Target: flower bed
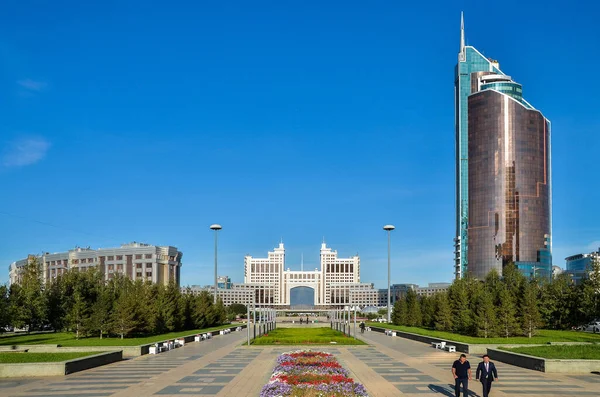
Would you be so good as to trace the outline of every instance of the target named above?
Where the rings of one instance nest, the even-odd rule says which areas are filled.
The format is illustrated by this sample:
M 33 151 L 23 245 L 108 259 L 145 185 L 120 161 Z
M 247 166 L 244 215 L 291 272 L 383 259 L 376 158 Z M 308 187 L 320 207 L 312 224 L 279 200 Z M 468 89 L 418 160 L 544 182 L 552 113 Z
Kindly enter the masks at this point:
M 278 359 L 269 383 L 264 386 L 259 397 L 322 397 L 368 396 L 366 390 L 363 385 L 354 382 L 347 370 L 342 367 L 332 354 L 323 352 L 302 350 L 281 354 Z

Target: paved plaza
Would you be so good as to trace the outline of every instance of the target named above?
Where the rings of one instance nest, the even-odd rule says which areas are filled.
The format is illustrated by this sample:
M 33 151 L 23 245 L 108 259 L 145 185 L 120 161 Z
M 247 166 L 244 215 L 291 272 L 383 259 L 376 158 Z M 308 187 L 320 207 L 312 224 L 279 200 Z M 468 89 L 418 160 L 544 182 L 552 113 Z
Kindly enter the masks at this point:
M 149 355 L 62 377 L 27 379 L 0 379 L 0 395 L 4 397 L 55 397 L 78 396 L 82 397 L 199 396 L 233 396 L 237 397 L 258 396 L 262 387 L 268 380 L 277 356 L 293 347 L 244 347 L 246 332 L 237 332 L 200 343 L 191 343 L 182 348 L 156 355 Z M 318 348 L 333 353 L 357 381 L 364 384 L 372 397 L 410 396 L 454 396 L 450 366 L 458 354 L 437 351 L 425 344 L 396 337 L 388 337 L 378 333 L 368 332 L 363 335 L 369 346 L 337 346 Z M 600 375 L 552 375 L 497 363 L 500 381 L 494 384 L 491 396 L 597 396 L 600 388 Z M 482 396 L 479 382 L 471 381 L 472 396 Z M 480 359 L 471 357 L 471 365 L 476 364 Z

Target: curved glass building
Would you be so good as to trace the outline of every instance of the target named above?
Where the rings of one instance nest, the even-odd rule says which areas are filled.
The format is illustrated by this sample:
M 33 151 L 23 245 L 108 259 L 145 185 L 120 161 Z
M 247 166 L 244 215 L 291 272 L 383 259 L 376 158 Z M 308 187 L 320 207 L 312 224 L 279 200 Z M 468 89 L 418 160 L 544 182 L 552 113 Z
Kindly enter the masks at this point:
M 500 71 L 498 63 L 488 59 L 488 67 L 480 60 L 483 56 L 472 47 L 464 46 L 464 31 L 461 26 L 461 52 L 457 69 L 457 239 L 457 247 L 455 257 L 455 271 L 458 278 L 467 272 L 472 276 L 482 280 L 494 268 L 501 274 L 505 266 L 516 265 L 527 277 L 550 278 L 552 273 L 551 232 L 550 123 L 543 115 L 523 98 L 522 86 Z

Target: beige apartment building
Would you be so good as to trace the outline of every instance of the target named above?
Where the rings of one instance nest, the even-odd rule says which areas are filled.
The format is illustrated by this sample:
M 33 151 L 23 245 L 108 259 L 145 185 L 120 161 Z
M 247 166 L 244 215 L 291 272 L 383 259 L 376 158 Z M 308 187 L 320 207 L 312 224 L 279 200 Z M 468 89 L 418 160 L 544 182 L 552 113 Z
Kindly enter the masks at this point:
M 30 255 L 26 258 L 12 263 L 9 267 L 9 279 L 11 284 L 20 282 L 23 268 L 35 259 L 40 265 L 42 269 L 42 278 L 45 283 L 70 270 L 76 269 L 80 271 L 93 267 L 98 268 L 104 275 L 107 281 L 113 278 L 115 274 L 121 274 L 135 280 L 142 280 L 165 285 L 172 281 L 180 286 L 180 273 L 182 253 L 172 246 L 158 246 L 134 242 L 128 244 L 124 244 L 117 248 L 95 249 L 78 247 L 67 252 L 55 253 L 45 253 L 41 255 Z

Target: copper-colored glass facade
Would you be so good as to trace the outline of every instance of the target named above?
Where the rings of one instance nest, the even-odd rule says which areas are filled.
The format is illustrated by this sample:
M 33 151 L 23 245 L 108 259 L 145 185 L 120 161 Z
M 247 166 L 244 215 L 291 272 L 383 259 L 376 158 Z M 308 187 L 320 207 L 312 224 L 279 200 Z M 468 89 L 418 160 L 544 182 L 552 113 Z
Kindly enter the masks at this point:
M 515 92 L 514 96 L 489 88 L 477 93 L 478 85 L 472 85 L 473 92 L 468 99 L 468 191 L 469 205 L 468 252 L 469 274 L 482 280 L 493 268 L 501 274 L 504 267 L 514 263 L 527 277 L 551 277 L 552 262 L 551 257 L 551 197 L 550 168 L 550 122 L 521 98 L 520 85 L 513 82 Z M 482 74 L 473 73 L 471 80 L 476 82 Z

